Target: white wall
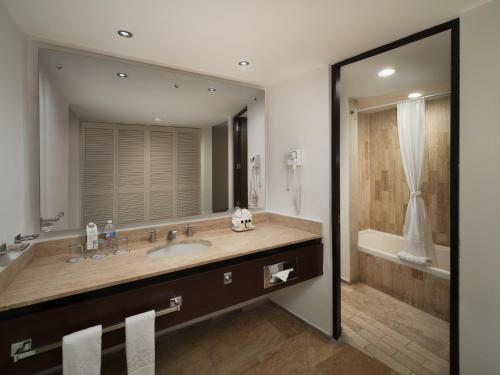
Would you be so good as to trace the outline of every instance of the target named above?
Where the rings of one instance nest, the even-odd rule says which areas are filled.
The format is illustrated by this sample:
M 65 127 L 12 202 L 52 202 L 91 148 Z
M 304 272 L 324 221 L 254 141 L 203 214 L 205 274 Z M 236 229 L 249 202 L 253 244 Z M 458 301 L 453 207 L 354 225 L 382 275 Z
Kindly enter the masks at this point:
M 68 164 L 69 162 L 68 189 L 68 203 L 67 222 L 69 228 L 78 228 L 82 226 L 80 212 L 81 214 L 80 193 L 80 121 L 74 112 L 70 108 L 69 113 L 69 157 Z
M 500 94 L 498 89 L 500 75 L 500 2 L 498 0 L 469 11 L 461 15 L 461 113 L 460 146 L 460 356 L 461 374 L 497 374 L 500 367 L 500 323 L 500 297 L 495 290 L 500 283 L 500 250 L 496 233 L 500 227 L 500 201 L 497 196 L 500 189 L 500 153 L 497 148 L 500 137 Z M 325 227 L 325 274 L 322 278 L 286 289 L 272 296 L 275 301 L 325 331 L 331 332 L 331 279 L 329 196 L 329 119 L 330 111 L 328 86 L 329 82 L 328 67 L 318 70 L 270 88 L 268 92 L 269 140 L 269 211 L 294 215 L 291 196 L 285 192 L 285 179 L 284 154 L 289 147 L 302 147 L 305 152 L 303 203 L 304 210 L 300 216 L 323 220 Z
M 30 109 L 28 105 L 27 54 L 27 45 L 23 36 L 17 29 L 8 15 L 4 5 L 0 1 L 0 171 L 0 245 L 5 242 L 12 243 L 15 235 L 19 233 L 32 233 L 38 230 L 38 210 L 31 209 L 38 206 L 38 197 L 37 134 L 36 130 L 32 125 Z
M 234 200 L 233 181 L 233 158 L 234 160 L 233 151 L 233 125 L 234 125 L 233 121 L 233 117 L 228 117 L 227 121 L 228 127 L 228 211 L 232 211 L 234 208 L 234 203 L 233 205 Z
M 202 214 L 212 213 L 212 129 L 211 125 L 206 127 L 202 128 L 201 143 L 202 141 L 201 148 L 201 206 Z
M 340 216 L 341 224 L 340 228 L 341 252 L 341 278 L 346 281 L 351 281 L 351 277 L 350 273 L 351 265 L 350 246 L 351 248 L 350 233 L 351 209 L 350 198 L 351 187 L 350 184 L 350 162 L 350 151 L 351 127 L 349 109 L 349 100 L 346 92 L 343 89 L 340 105 L 340 168 Z
M 295 210 L 291 193 L 286 191 L 286 154 L 289 148 L 302 148 L 304 153 L 304 166 L 302 170 L 302 209 L 300 217 L 323 222 L 324 263 L 324 276 L 315 279 L 275 293 L 271 297 L 274 301 L 328 334 L 332 334 L 332 307 L 330 215 L 330 80 L 329 67 L 325 66 L 289 81 L 268 88 L 267 112 L 268 116 L 268 166 L 269 170 L 268 193 L 268 209 L 272 212 L 295 216 Z
M 460 352 L 461 374 L 498 374 L 500 370 L 500 297 L 498 290 L 500 283 L 500 247 L 497 234 L 500 227 L 500 153 L 499 148 L 500 134 L 500 3 L 498 0 L 464 13 L 461 18 L 461 73 L 460 168 Z
M 248 171 L 248 182 L 249 194 L 252 177 L 252 163 L 250 162 L 250 158 L 257 154 L 260 155 L 261 162 L 260 173 L 260 187 L 257 185 L 258 198 L 257 207 L 264 207 L 266 199 L 265 193 L 266 179 L 265 181 L 266 149 L 266 136 L 265 101 L 265 93 L 263 92 L 247 105 L 247 139 Z
M 41 66 L 39 72 L 39 100 L 40 108 L 39 112 L 40 122 L 40 186 L 41 216 L 45 218 L 54 217 L 60 210 L 66 214 L 57 224 L 57 230 L 63 230 L 68 229 L 68 218 L 72 216 L 69 210 L 69 145 L 70 130 L 69 123 L 70 115 L 68 103 L 58 90 L 49 71 L 50 67 Z

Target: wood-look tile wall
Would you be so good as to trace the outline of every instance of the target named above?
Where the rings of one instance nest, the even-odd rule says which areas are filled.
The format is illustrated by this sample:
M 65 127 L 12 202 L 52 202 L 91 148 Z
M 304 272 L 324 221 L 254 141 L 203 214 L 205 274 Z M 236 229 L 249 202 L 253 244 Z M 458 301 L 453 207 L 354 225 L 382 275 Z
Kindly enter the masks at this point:
M 369 114 L 358 114 L 358 169 L 360 210 L 359 215 L 359 230 L 369 228 L 402 236 L 409 191 L 401 159 L 397 128 L 397 117 L 395 108 Z M 431 220 L 434 242 L 449 247 L 449 200 L 450 124 L 449 97 L 426 101 L 426 115 L 427 125 L 424 169 L 423 174 L 422 194 Z
M 378 257 L 373 256 L 360 251 L 358 255 L 359 269 L 359 280 L 364 283 L 392 296 L 397 299 L 414 306 L 444 320 L 449 321 L 449 313 L 450 285 L 449 280 L 443 279 L 421 271 Z
M 370 229 L 370 146 L 369 137 L 370 135 L 369 130 L 370 128 L 369 115 L 360 113 L 358 116 L 358 177 L 359 181 L 358 186 L 358 200 L 359 204 L 358 221 L 358 230 Z

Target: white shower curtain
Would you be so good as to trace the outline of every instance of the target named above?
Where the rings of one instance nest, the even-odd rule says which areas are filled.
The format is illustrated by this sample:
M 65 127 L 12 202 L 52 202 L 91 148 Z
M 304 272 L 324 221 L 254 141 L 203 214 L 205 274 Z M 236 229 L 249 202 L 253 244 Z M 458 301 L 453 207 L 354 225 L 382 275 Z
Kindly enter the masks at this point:
M 407 208 L 405 221 L 404 234 L 404 248 L 397 256 L 403 260 L 419 264 L 425 264 L 429 262 L 434 250 L 430 223 L 421 193 L 422 176 L 424 161 L 425 137 L 425 100 L 422 99 L 399 102 L 397 108 L 397 119 L 399 139 L 402 160 L 405 173 L 410 192 L 410 197 Z

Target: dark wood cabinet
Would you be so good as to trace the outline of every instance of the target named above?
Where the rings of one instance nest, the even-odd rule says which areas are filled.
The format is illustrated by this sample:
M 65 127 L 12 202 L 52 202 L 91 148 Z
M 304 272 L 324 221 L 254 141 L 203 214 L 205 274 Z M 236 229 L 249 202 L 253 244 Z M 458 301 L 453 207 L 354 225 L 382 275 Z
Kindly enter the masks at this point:
M 180 311 L 156 318 L 156 330 L 164 329 L 253 298 L 284 288 L 323 274 L 323 248 L 320 239 L 300 244 L 262 252 L 177 272 L 81 294 L 6 312 L 0 313 L 0 374 L 27 374 L 59 365 L 62 360 L 62 350 L 59 348 L 29 357 L 14 363 L 11 357 L 11 344 L 30 337 L 34 348 L 40 347 L 61 341 L 64 335 L 99 324 L 106 327 L 122 321 L 129 316 L 153 309 L 160 310 L 169 307 L 170 298 L 181 295 L 183 300 Z M 294 278 L 285 283 L 264 289 L 264 267 L 282 261 L 295 263 Z M 124 329 L 103 334 L 103 349 L 125 342 Z M 227 271 L 232 273 L 232 283 L 224 283 L 224 275 Z

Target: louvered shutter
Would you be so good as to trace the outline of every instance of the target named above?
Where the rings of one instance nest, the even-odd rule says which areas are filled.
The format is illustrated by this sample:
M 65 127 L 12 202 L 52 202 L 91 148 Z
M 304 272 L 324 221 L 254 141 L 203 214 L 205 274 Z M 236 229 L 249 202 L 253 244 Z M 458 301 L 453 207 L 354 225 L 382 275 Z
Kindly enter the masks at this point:
M 149 163 L 150 167 L 149 174 L 149 206 L 150 220 L 164 219 L 176 216 L 175 203 L 175 129 L 168 127 L 150 127 L 150 132 Z
M 197 215 L 201 213 L 200 170 L 201 135 L 199 129 L 150 126 L 82 123 L 81 131 L 82 201 L 82 220 L 84 224 L 94 220 L 102 230 L 107 220 L 111 219 L 118 224 L 123 224 L 186 216 Z
M 200 130 L 191 128 L 176 128 L 176 211 L 176 216 L 188 216 L 200 214 L 200 151 L 201 145 Z
M 113 126 L 106 126 L 101 124 L 96 127 L 91 124 L 82 124 L 81 132 L 82 146 L 82 156 L 81 160 L 82 178 L 82 189 L 81 193 L 82 199 L 82 223 L 85 225 L 92 221 L 101 227 L 105 224 L 107 220 L 113 219 L 114 205 L 114 187 L 115 165 L 115 132 Z
M 121 224 L 138 222 L 142 222 L 146 220 L 146 132 L 146 126 L 119 125 L 117 129 L 117 184 L 116 188 L 117 202 L 117 223 Z

